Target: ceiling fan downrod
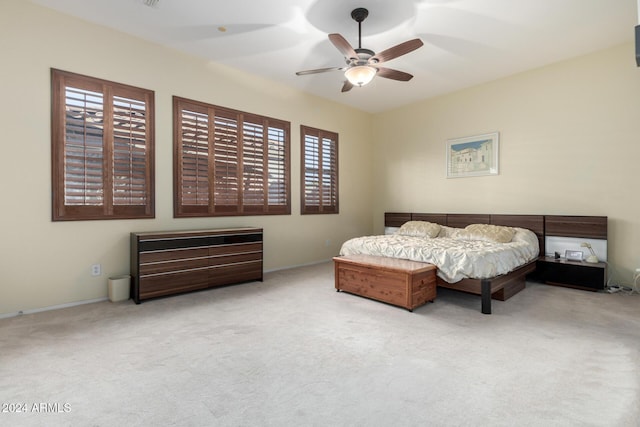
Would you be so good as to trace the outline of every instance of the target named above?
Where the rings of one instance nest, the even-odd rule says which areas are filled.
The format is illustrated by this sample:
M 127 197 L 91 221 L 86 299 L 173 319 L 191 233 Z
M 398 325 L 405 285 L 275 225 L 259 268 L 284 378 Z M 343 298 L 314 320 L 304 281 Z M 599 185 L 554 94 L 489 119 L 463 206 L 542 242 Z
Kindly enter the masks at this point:
M 358 49 L 361 49 L 361 23 L 367 18 L 369 11 L 365 8 L 356 8 L 351 12 L 351 16 L 358 24 Z

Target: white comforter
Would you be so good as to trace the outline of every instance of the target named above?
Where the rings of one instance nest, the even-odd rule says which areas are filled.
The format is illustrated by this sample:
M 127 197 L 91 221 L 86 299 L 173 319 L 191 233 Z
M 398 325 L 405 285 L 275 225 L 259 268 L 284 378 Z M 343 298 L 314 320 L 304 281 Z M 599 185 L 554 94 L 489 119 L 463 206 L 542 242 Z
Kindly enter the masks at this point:
M 451 284 L 466 278 L 483 279 L 505 274 L 538 257 L 539 247 L 537 237 L 532 231 L 516 227 L 516 232 L 511 242 L 507 243 L 495 243 L 477 240 L 462 240 L 445 237 L 432 238 L 412 237 L 398 234 L 360 237 L 351 239 L 344 243 L 340 251 L 340 255 L 364 254 L 406 259 L 434 264 L 438 267 L 437 275 Z

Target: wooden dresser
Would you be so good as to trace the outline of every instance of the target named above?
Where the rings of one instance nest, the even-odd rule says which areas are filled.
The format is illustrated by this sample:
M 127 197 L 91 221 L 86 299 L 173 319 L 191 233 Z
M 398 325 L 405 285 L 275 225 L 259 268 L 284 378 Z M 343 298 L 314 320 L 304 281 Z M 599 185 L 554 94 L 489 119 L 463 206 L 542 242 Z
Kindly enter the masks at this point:
M 131 297 L 137 304 L 147 299 L 213 287 L 263 279 L 263 230 L 259 228 L 235 228 L 170 232 L 157 232 L 131 233 Z

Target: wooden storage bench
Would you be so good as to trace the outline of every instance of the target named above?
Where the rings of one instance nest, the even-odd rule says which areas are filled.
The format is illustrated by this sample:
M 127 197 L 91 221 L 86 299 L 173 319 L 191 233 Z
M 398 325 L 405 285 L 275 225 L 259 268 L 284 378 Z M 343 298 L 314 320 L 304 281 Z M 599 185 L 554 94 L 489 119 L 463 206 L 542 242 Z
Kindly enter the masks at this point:
M 366 255 L 350 255 L 350 256 L 333 257 L 335 270 L 335 286 L 337 291 L 342 291 L 373 299 L 405 308 L 411 311 L 429 301 L 433 302 L 436 297 L 436 269 L 435 265 L 406 260 Z

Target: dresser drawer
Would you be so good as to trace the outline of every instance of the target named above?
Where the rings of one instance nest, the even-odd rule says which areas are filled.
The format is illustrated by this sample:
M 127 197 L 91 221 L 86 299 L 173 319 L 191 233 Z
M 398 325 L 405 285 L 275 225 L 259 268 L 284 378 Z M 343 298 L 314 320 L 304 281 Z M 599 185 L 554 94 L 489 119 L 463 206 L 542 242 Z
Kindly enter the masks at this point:
M 174 294 L 178 292 L 183 292 L 206 288 L 209 286 L 209 275 L 208 266 L 200 270 L 181 272 L 170 272 L 162 274 L 141 277 L 139 285 L 140 287 L 140 298 L 144 299 Z
M 208 249 L 208 253 L 210 256 L 223 255 L 227 255 L 241 253 L 262 253 L 262 243 L 242 243 L 240 244 L 232 244 L 220 246 L 210 246 Z
M 150 274 L 153 274 L 169 272 L 188 271 L 196 269 L 205 268 L 209 266 L 209 258 L 205 256 L 206 257 L 169 260 L 145 263 L 140 265 L 139 273 L 142 278 Z
M 256 252 L 254 253 L 242 253 L 226 255 L 218 255 L 212 256 L 208 258 L 209 265 L 214 266 L 230 264 L 241 263 L 245 263 L 251 261 L 262 261 L 262 252 Z
M 209 250 L 206 248 L 198 248 L 166 250 L 162 250 L 146 252 L 140 252 L 139 257 L 139 262 L 141 265 L 150 263 L 154 263 L 166 261 L 176 261 L 186 259 L 191 259 L 206 258 L 209 254 Z

